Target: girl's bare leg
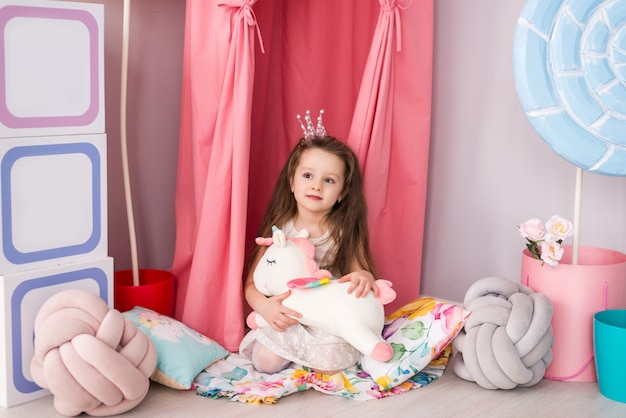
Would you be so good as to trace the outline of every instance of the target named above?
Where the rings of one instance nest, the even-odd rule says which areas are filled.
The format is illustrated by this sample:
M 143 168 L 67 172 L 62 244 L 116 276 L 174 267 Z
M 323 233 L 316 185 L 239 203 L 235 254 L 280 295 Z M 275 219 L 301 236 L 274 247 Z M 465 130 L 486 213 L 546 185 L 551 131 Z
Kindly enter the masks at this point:
M 256 341 L 252 350 L 251 360 L 255 369 L 259 372 L 273 374 L 285 369 L 290 363 L 290 361 L 275 354 L 262 344 Z

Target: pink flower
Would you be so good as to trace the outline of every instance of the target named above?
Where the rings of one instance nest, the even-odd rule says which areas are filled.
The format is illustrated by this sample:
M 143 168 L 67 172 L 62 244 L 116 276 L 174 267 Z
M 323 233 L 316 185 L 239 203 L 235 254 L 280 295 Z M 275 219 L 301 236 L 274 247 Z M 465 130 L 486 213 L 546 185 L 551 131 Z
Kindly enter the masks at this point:
M 536 218 L 532 218 L 519 225 L 520 235 L 525 238 L 532 241 L 538 241 L 542 240 L 546 232 L 545 228 L 540 220 Z
M 466 314 L 466 310 L 458 309 L 457 305 L 449 304 L 438 303 L 435 307 L 432 312 L 433 317 L 437 320 L 441 322 L 442 328 L 447 331 L 451 330 L 459 324 L 463 324 L 466 318 L 462 318 Z M 447 341 L 445 345 L 447 345 Z

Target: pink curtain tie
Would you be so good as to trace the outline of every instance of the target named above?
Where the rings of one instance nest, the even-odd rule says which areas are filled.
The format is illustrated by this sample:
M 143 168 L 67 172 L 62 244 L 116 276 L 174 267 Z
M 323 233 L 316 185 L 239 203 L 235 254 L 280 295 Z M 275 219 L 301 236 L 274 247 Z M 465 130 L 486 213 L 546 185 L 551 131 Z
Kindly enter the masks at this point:
M 401 9 L 404 10 L 410 7 L 412 3 L 412 0 L 409 0 L 406 6 L 402 6 L 398 1 L 394 0 L 379 0 L 381 7 L 381 12 L 390 12 L 394 13 L 394 19 L 392 19 L 395 23 L 396 34 L 397 42 L 396 51 L 399 52 L 401 51 L 401 22 L 399 10 Z
M 244 19 L 245 23 L 249 26 L 255 26 L 256 28 L 257 36 L 259 40 L 259 45 L 262 53 L 265 53 L 264 46 L 259 26 L 258 27 L 256 16 L 254 12 L 252 7 L 256 2 L 258 0 L 243 0 L 243 3 L 239 0 L 227 0 L 223 2 L 218 4 L 218 6 L 225 6 L 233 8 L 240 8 L 242 12 Z

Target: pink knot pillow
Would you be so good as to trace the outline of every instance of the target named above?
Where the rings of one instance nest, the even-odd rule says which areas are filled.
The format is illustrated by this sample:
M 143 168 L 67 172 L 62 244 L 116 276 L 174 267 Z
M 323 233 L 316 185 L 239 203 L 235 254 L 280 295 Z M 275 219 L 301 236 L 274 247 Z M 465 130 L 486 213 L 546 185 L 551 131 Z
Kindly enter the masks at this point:
M 66 290 L 51 297 L 43 304 L 36 317 L 34 326 L 35 338 L 34 356 L 31 363 L 31 373 L 35 383 L 44 388 L 48 388 L 54 396 L 54 406 L 59 413 L 68 416 L 75 416 L 84 412 L 90 415 L 101 416 L 120 414 L 133 408 L 143 400 L 149 390 L 149 377 L 155 369 L 157 358 L 156 351 L 151 341 L 117 310 L 108 308 L 107 304 L 95 294 L 81 290 Z

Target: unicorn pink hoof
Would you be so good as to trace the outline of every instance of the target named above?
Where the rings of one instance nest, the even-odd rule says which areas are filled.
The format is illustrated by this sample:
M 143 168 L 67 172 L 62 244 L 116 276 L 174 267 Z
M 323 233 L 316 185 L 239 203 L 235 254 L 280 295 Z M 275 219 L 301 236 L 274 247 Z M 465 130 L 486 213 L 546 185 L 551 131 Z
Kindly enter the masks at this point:
M 259 327 L 256 321 L 256 314 L 255 312 L 251 312 L 247 317 L 246 319 L 246 323 L 250 329 L 255 329 L 259 328 Z
M 394 355 L 394 351 L 392 347 L 389 343 L 385 342 L 378 342 L 372 351 L 371 356 L 373 359 L 381 362 L 385 362 L 391 359 Z

